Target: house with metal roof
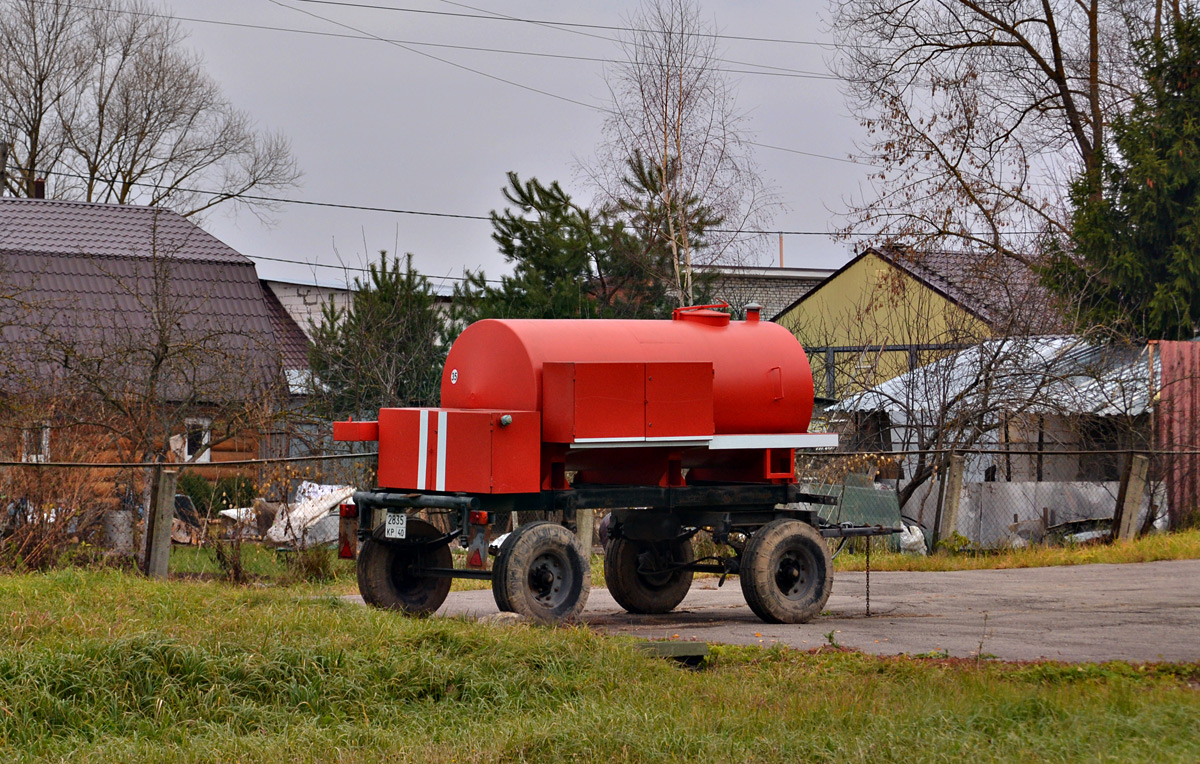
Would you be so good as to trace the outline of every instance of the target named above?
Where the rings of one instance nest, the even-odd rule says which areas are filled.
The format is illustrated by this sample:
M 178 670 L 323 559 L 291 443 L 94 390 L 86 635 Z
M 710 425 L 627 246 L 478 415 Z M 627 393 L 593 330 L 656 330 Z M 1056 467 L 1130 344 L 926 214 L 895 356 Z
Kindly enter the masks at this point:
M 258 279 L 253 262 L 177 213 L 157 208 L 35 199 L 0 198 L 0 299 L 6 303 L 0 319 L 0 385 L 10 422 L 25 432 L 8 440 L 6 459 L 56 460 L 57 426 L 65 439 L 84 433 L 108 442 L 102 450 L 109 460 L 143 460 L 157 451 L 177 460 L 215 463 L 259 456 L 263 443 L 246 435 L 297 392 L 307 370 L 306 337 Z M 44 415 L 41 424 L 16 421 Z
M 818 397 L 831 403 L 940 357 L 994 336 L 1042 334 L 1063 329 L 1030 267 L 1009 258 L 966 252 L 918 251 L 871 247 L 774 315 L 773 320 L 792 330 L 811 357 Z

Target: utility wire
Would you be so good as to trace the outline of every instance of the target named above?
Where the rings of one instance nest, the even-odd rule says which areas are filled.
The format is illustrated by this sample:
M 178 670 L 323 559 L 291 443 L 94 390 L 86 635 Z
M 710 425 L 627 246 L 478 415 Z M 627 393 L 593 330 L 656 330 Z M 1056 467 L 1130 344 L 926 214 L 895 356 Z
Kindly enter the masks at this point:
M 283 3 L 276 0 L 267 0 L 277 6 L 307 15 L 318 20 L 352 30 L 355 34 L 316 31 L 256 24 L 177 16 L 142 11 L 122 10 L 116 12 L 128 15 L 141 16 L 231 27 L 357 40 L 383 42 L 472 73 L 542 95 L 581 106 L 601 113 L 612 114 L 611 110 L 500 77 L 414 49 L 410 46 L 434 47 L 532 56 L 619 63 L 612 60 L 523 51 L 514 51 L 467 46 L 388 39 Z M 720 69 L 725 72 L 816 79 L 840 79 L 835 76 L 795 69 L 742 62 L 732 62 L 740 65 L 779 69 L 781 73 Z M 789 153 L 840 162 L 863 165 L 863 162 L 824 154 L 752 142 L 747 142 L 758 147 Z M 39 4 L 49 4 L 52 0 L 31 0 Z
M 623 40 L 619 38 L 590 33 L 555 24 L 551 22 L 528 21 L 534 25 L 560 32 L 566 32 L 577 35 L 620 45 L 631 45 L 635 47 L 653 49 L 653 47 L 645 45 L 635 40 Z M 803 70 L 757 63 L 733 60 L 722 56 L 721 59 L 726 63 L 792 73 L 801 75 L 818 76 L 829 79 L 840 80 L 838 76 L 827 73 L 816 73 Z M 486 14 L 496 20 L 525 21 L 520 18 L 449 0 L 440 0 L 446 4 Z M 740 71 L 723 69 L 720 71 Z M 620 60 L 613 63 L 625 63 Z
M 531 19 L 500 15 L 491 15 L 409 8 L 386 5 L 350 2 L 343 0 L 295 0 L 309 4 L 346 7 L 404 13 L 489 20 L 500 20 L 535 25 L 645 33 L 655 31 L 621 26 Z M 696 32 L 687 32 L 687 36 L 744 41 L 812 46 L 826 48 L 835 47 L 828 43 L 802 40 Z
M 378 4 L 351 2 L 347 0 L 294 0 L 304 3 L 403 13 L 497 21 L 504 21 L 549 27 L 593 29 L 621 32 L 648 33 L 658 33 L 662 30 L 623 26 L 533 19 L 488 12 L 471 14 L 467 13 L 421 9 Z M 675 34 L 696 37 L 817 47 L 828 50 L 860 50 L 868 46 L 862 44 L 812 40 L 735 35 L 704 32 L 675 32 Z M 1079 57 L 1066 57 L 1062 60 L 1078 63 L 1089 63 L 1092 59 Z M 480 11 L 485 10 L 447 0 L 442 0 L 448 4 Z M 869 46 L 874 49 L 890 52 L 900 51 L 904 48 L 885 48 L 881 46 Z M 1097 63 L 1115 63 L 1111 60 L 1097 59 Z
M 484 221 L 491 221 L 491 216 L 415 210 L 408 209 L 310 200 L 249 194 L 235 194 L 231 199 L 254 201 L 275 204 L 296 205 L 413 216 Z M 853 236 L 876 235 L 876 232 L 861 232 L 857 231 L 843 232 L 777 229 L 723 228 L 710 228 L 706 230 L 718 233 L 756 235 L 813 236 L 833 236 L 847 233 Z M 179 192 L 221 196 L 223 192 L 184 187 L 175 187 Z M 48 171 L 44 174 L 80 179 L 87 179 L 83 175 L 61 171 Z M 157 184 L 145 182 L 134 182 L 127 185 L 148 188 L 160 188 Z M 1031 235 L 1041 233 L 1037 231 L 1008 231 L 1009 235 Z M 991 235 L 990 231 L 975 235 Z M 110 183 L 112 179 L 99 179 Z
M 371 268 L 338 264 L 328 264 L 290 259 L 257 255 L 246 255 L 256 261 L 269 261 L 318 268 L 334 269 L 344 271 L 351 271 L 361 273 L 369 273 Z M 468 281 L 468 276 L 461 277 L 446 275 L 437 276 L 429 274 L 419 274 L 431 282 L 446 280 L 460 281 Z M 483 279 L 485 283 L 497 284 L 504 283 L 499 279 Z
M 174 15 L 129 9 L 113 9 L 112 12 L 130 16 L 179 21 L 197 24 L 340 39 L 394 44 L 519 56 L 609 64 L 621 64 L 620 60 L 599 57 L 444 43 L 378 37 L 369 35 L 332 32 L 271 25 Z M 752 66 L 773 71 L 763 71 L 714 67 L 714 70 L 727 73 L 802 79 L 841 80 L 835 74 L 746 62 L 728 61 L 741 66 Z M 40 4 L 48 4 L 49 0 L 34 0 Z M 100 9 L 78 6 L 94 10 Z
M 615 113 L 610 109 L 591 104 L 512 81 L 414 49 L 404 44 L 390 43 L 407 51 L 495 80 L 529 91 L 585 107 L 591 110 L 610 115 Z M 284 3 L 280 0 L 268 0 L 268 2 L 353 31 L 383 42 L 390 42 L 385 39 L 373 34 L 357 28 Z M 765 144 L 755 144 L 767 148 L 836 161 L 860 164 L 851 160 L 810 152 L 782 148 Z M 295 0 L 303 3 L 308 0 Z
M 379 36 L 353 26 L 324 17 L 318 14 L 288 5 L 278 0 L 267 0 L 272 4 L 355 32 L 369 37 L 378 41 L 393 45 L 407 51 L 489 79 L 507 84 L 524 90 L 578 105 L 592 110 L 603 111 L 600 107 L 581 101 L 510 80 L 418 50 L 411 46 L 390 41 Z

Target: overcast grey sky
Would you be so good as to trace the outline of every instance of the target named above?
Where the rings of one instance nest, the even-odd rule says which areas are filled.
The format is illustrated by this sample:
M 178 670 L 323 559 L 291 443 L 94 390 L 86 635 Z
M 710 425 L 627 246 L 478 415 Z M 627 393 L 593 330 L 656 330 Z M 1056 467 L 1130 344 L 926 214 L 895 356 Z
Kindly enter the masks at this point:
M 166 0 L 230 99 L 264 127 L 285 132 L 306 176 L 288 198 L 390 209 L 482 216 L 501 206 L 507 170 L 548 182 L 556 179 L 581 202 L 589 198 L 574 169 L 598 144 L 607 94 L 602 60 L 620 58 L 613 29 L 538 24 L 441 14 L 499 15 L 530 20 L 623 27 L 636 2 L 568 3 L 526 0 L 464 4 L 439 0 L 346 0 L 376 9 L 294 0 Z M 820 18 L 825 4 L 816 0 L 705 0 L 702 9 L 724 35 L 789 40 L 785 42 L 721 39 L 728 69 L 762 73 L 732 73 L 756 143 L 788 149 L 756 148 L 757 161 L 787 207 L 777 215 L 771 229 L 822 232 L 834 229 L 843 197 L 857 192 L 868 171 L 864 166 L 795 152 L 846 158 L 859 131 L 827 69 L 831 54 Z M 381 250 L 413 253 L 418 269 L 446 285 L 465 268 L 483 268 L 493 278 L 506 270 L 487 221 L 285 205 L 268 228 L 249 213 L 213 212 L 204 223 L 211 232 L 258 262 L 262 277 L 337 284 L 345 277 L 341 271 L 264 259 L 358 266 Z M 795 267 L 839 267 L 855 245 L 824 236 L 787 235 L 784 264 Z M 763 264 L 778 264 L 778 242 L 773 237 L 762 253 Z M 310 34 L 234 25 L 254 25 L 320 33 Z M 490 48 L 485 52 L 433 45 Z M 403 44 L 373 40 L 357 31 Z

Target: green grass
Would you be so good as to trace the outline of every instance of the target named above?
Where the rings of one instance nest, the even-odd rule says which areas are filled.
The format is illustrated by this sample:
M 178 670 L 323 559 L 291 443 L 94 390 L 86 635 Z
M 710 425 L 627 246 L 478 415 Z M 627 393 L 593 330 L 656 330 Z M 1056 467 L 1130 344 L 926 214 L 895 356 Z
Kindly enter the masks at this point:
M 0 578 L 0 754 L 4 761 L 396 761 L 451 762 L 542 761 L 662 762 L 692 760 L 745 762 L 1130 761 L 1200 761 L 1200 666 L 1005 664 L 876 657 L 833 650 L 809 653 L 778 649 L 716 648 L 707 670 L 692 672 L 640 653 L 625 639 L 604 637 L 579 628 L 499 627 L 448 619 L 416 620 L 349 604 L 310 587 L 236 587 L 209 581 L 150 582 L 127 573 L 72 571 Z
M 242 546 L 243 564 L 252 580 L 264 583 L 290 585 L 298 582 L 301 577 L 294 570 L 295 553 L 278 551 L 255 543 L 246 542 Z M 170 573 L 175 578 L 220 578 L 223 574 L 212 547 L 182 546 L 172 546 L 169 565 Z M 357 594 L 355 562 L 334 557 L 331 561 L 334 579 L 325 583 L 338 593 Z M 466 579 L 455 579 L 451 591 L 463 591 L 489 589 L 491 585 L 489 581 Z M 603 555 L 593 554 L 591 559 L 592 587 L 604 587 Z M 452 544 L 457 567 L 463 567 L 466 555 L 465 551 Z
M 169 565 L 171 574 L 185 576 L 219 576 L 222 572 L 217 562 L 211 545 L 203 547 L 174 545 L 171 550 Z M 288 573 L 287 554 L 255 543 L 242 543 L 242 562 L 250 576 L 265 578 L 282 578 Z M 347 561 L 339 561 L 339 573 L 349 572 L 353 576 L 353 566 Z
M 1200 559 L 1200 530 L 1188 530 L 1169 534 L 1157 533 L 1128 542 L 1071 546 L 1041 546 L 974 553 L 953 553 L 942 551 L 930 556 L 919 556 L 885 551 L 872 547 L 871 568 L 877 571 L 939 571 L 1018 568 L 1102 563 L 1131 563 L 1178 559 Z M 305 581 L 294 569 L 294 553 L 276 551 L 251 542 L 242 546 L 243 563 L 252 580 L 273 585 L 294 585 Z M 211 547 L 174 546 L 171 553 L 170 568 L 172 576 L 187 578 L 219 578 L 222 573 Z M 329 593 L 357 594 L 354 562 L 333 558 L 330 563 L 334 576 L 332 581 L 319 582 Z M 835 571 L 860 571 L 866 569 L 865 553 L 846 550 L 835 558 Z M 592 587 L 605 587 L 602 555 L 592 554 Z M 490 588 L 490 581 L 455 579 L 452 591 L 480 590 Z M 452 544 L 457 566 L 462 566 L 465 552 Z M 710 577 L 715 574 L 697 574 L 697 578 Z M 705 554 L 714 553 L 706 548 Z
M 939 571 L 1018 568 L 1104 563 L 1115 564 L 1181 559 L 1200 559 L 1200 530 L 1188 530 L 1172 533 L 1156 533 L 1127 542 L 1056 546 L 1035 545 L 1023 548 L 978 552 L 953 553 L 941 551 L 929 556 L 921 556 L 882 551 L 872 546 L 871 569 L 883 571 Z M 835 570 L 865 570 L 866 554 L 842 552 L 835 560 Z

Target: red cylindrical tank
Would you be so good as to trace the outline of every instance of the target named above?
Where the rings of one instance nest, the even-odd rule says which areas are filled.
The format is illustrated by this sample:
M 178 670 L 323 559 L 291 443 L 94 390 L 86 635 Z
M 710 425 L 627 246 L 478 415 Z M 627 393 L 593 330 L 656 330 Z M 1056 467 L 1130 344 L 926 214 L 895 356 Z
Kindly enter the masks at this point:
M 806 433 L 812 414 L 814 390 L 810 365 L 800 344 L 790 332 L 776 324 L 756 320 L 730 321 L 727 313 L 709 310 L 678 310 L 674 320 L 483 320 L 468 327 L 453 344 L 445 363 L 441 391 L 441 406 L 448 408 L 542 411 L 542 368 L 545 363 L 628 362 L 707 362 L 712 364 L 715 433 Z

